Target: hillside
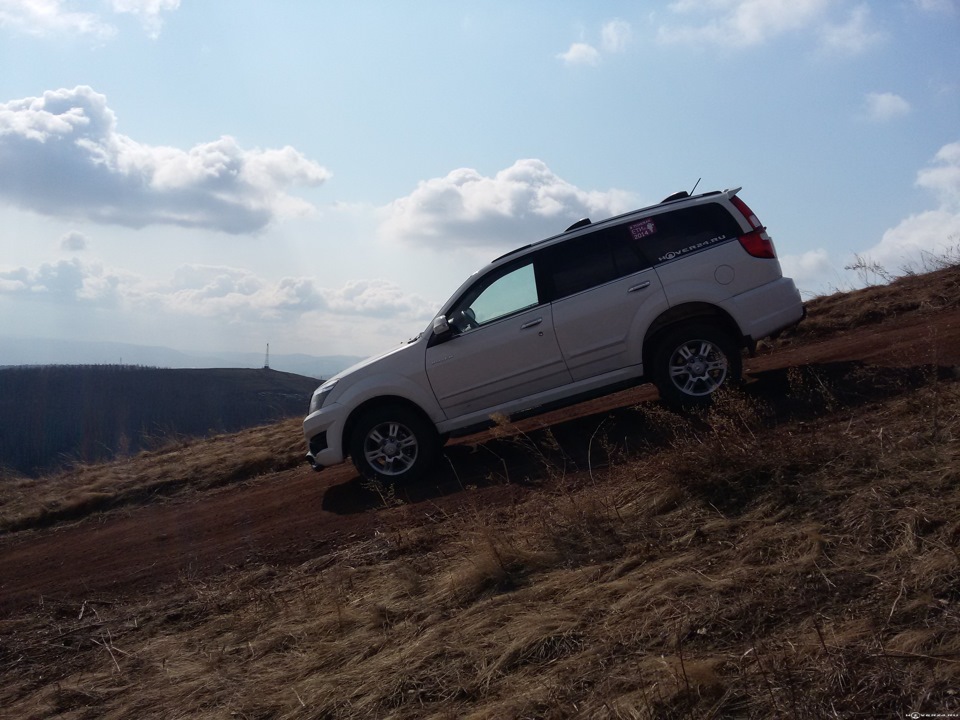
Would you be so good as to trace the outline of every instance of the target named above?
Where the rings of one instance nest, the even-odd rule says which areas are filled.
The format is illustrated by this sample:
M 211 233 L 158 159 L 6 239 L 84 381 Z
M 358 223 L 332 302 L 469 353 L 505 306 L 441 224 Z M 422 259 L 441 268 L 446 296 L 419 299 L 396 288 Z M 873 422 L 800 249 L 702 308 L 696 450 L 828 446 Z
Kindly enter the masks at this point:
M 302 466 L 298 420 L 171 446 L 123 460 L 0 485 L 0 707 L 17 718 L 728 718 L 896 718 L 960 710 L 960 267 L 809 302 L 807 321 L 745 363 L 751 380 L 703 414 L 682 417 L 659 407 L 649 386 L 457 441 L 433 476 L 409 488 L 371 487 L 346 466 L 315 474 Z
M 268 370 L 230 369 L 164 369 L 122 365 L 55 365 L 0 368 L 0 470 L 33 476 L 75 463 L 94 463 L 156 447 L 172 439 L 195 438 L 269 423 L 305 413 L 310 395 L 317 385 L 317 379 Z
M 30 365 L 109 365 L 114 364 L 181 369 L 204 368 L 260 368 L 266 359 L 264 353 L 242 352 L 188 353 L 161 346 L 149 346 L 126 343 L 13 336 L 4 335 L 0 327 L 0 367 Z M 318 378 L 331 376 L 363 359 L 359 356 L 290 354 L 277 351 L 276 345 L 269 358 L 269 367 L 278 371 Z

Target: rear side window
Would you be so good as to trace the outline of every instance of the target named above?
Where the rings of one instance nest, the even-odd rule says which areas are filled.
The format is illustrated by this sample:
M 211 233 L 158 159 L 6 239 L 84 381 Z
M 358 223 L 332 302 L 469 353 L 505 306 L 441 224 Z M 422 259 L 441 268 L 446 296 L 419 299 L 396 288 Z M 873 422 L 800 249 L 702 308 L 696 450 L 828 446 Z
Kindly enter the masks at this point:
M 545 251 L 542 257 L 542 265 L 552 298 L 556 300 L 588 289 L 607 282 L 615 278 L 616 270 L 608 238 L 600 231 L 564 242 Z
M 551 300 L 557 300 L 590 289 L 649 267 L 649 263 L 635 242 L 631 240 L 627 225 L 620 225 L 599 229 L 587 235 L 564 242 L 542 251 L 537 258 Z
M 734 239 L 742 233 L 741 228 L 727 210 L 717 203 L 707 203 L 655 215 L 625 224 L 631 236 L 651 264 L 660 264 Z

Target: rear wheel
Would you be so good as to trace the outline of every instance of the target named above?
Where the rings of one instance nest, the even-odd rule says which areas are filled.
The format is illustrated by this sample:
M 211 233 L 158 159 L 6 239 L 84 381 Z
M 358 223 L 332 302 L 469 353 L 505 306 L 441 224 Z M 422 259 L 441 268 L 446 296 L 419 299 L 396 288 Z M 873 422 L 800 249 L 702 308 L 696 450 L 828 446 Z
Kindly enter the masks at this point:
M 401 405 L 386 405 L 366 411 L 359 419 L 353 429 L 350 444 L 350 451 L 353 462 L 362 475 L 370 479 L 388 483 L 405 482 L 418 478 L 433 463 L 439 448 L 439 440 L 435 427 L 415 411 Z
M 729 334 L 720 328 L 702 324 L 683 325 L 669 332 L 661 339 L 654 357 L 653 376 L 662 400 L 669 405 L 680 406 L 708 405 L 714 393 L 725 385 L 738 383 L 741 377 L 742 365 L 740 350 Z

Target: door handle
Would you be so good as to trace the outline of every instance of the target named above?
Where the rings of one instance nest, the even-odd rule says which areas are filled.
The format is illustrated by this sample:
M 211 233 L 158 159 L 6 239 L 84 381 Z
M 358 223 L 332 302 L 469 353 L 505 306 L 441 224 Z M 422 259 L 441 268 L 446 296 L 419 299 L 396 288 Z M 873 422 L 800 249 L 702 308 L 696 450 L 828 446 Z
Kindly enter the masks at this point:
M 521 325 L 521 329 L 527 329 L 538 325 L 542 323 L 542 316 L 541 318 L 537 318 Z
M 633 286 L 628 289 L 628 293 L 638 291 L 646 288 L 650 286 L 651 282 L 650 281 L 646 281 L 634 286 Z

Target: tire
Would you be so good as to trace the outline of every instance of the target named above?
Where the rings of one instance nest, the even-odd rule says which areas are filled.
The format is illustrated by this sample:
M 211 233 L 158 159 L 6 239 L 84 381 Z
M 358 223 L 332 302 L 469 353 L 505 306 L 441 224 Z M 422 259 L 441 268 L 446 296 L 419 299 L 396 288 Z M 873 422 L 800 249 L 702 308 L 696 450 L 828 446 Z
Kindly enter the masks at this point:
M 354 426 L 350 439 L 350 454 L 357 469 L 365 478 L 386 483 L 402 483 L 418 479 L 433 464 L 439 449 L 439 438 L 434 426 L 416 411 L 401 405 L 385 405 L 365 411 Z
M 742 361 L 739 347 L 728 333 L 721 328 L 704 324 L 691 324 L 680 326 L 667 332 L 659 342 L 654 357 L 653 377 L 663 402 L 674 407 L 704 406 L 710 403 L 714 394 L 723 386 L 740 383 L 742 371 Z

